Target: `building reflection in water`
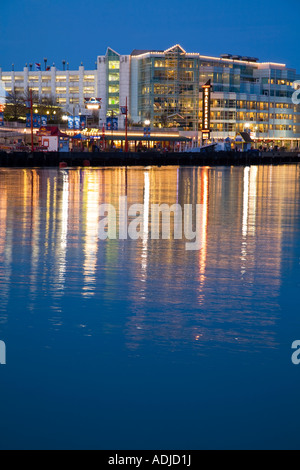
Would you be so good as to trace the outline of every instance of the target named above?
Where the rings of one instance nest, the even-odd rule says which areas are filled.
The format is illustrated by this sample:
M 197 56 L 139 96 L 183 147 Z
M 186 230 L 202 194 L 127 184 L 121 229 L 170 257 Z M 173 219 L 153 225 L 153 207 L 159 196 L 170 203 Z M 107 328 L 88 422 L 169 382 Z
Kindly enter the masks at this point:
M 275 326 L 280 313 L 279 302 L 283 237 L 282 232 L 283 226 L 292 226 L 298 216 L 299 187 L 298 168 L 294 166 L 275 167 L 264 166 L 245 168 L 122 168 L 91 170 L 0 170 L 0 323 L 6 324 L 8 300 L 15 285 L 24 293 L 24 309 L 39 311 L 42 296 L 51 312 L 49 320 L 56 329 L 63 328 L 66 320 L 62 303 L 64 299 L 77 299 L 79 309 L 88 301 L 93 301 L 95 320 L 103 322 L 103 329 L 109 336 L 117 322 L 125 345 L 132 351 L 139 351 L 150 344 L 155 348 L 165 348 L 170 351 L 191 348 L 201 353 L 209 348 L 230 347 L 238 351 L 249 348 L 276 347 Z M 202 250 L 186 252 L 184 240 L 164 240 L 151 240 L 151 204 L 201 204 L 201 228 Z M 142 240 L 97 240 L 99 204 L 104 203 L 114 204 L 119 217 L 119 196 L 128 195 L 128 205 L 144 204 Z M 125 310 L 109 317 L 109 308 L 117 301 Z

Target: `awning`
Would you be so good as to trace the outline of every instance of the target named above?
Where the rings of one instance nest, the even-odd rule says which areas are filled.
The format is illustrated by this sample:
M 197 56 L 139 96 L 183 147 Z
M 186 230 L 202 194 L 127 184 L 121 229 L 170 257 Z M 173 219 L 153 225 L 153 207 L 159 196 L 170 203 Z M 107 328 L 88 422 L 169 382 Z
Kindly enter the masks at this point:
M 73 139 L 83 140 L 87 140 L 90 138 L 88 137 L 87 137 L 81 134 L 77 134 L 77 135 L 70 137 Z
M 241 132 L 240 135 L 245 143 L 252 143 L 254 142 L 251 138 L 250 134 L 246 132 Z
M 148 137 L 140 136 L 132 136 L 128 135 L 128 141 L 133 142 L 137 141 L 148 142 L 146 141 L 153 142 L 188 142 L 192 141 L 192 138 L 180 136 L 152 136 Z M 125 135 L 105 135 L 105 140 L 108 141 L 125 141 Z M 101 139 L 103 138 L 102 134 L 97 136 L 93 135 L 94 136 L 87 136 L 83 137 L 83 138 L 91 140 L 96 139 Z M 77 138 L 75 137 L 77 136 L 73 137 L 71 138 Z

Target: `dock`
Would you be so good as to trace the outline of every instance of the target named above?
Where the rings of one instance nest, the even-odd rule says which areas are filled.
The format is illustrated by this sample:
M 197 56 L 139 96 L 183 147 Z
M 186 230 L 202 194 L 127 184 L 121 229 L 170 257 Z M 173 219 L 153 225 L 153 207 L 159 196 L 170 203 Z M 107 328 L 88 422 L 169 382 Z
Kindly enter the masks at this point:
M 32 153 L 20 152 L 11 152 L 13 153 L 0 152 L 0 167 L 7 168 L 29 168 L 38 167 L 42 168 L 77 167 L 101 167 L 144 166 L 236 166 L 263 165 L 272 165 L 293 164 L 300 163 L 300 152 L 269 152 L 257 154 L 237 152 L 179 153 L 170 152 L 162 154 L 156 152 L 134 153 L 112 152 L 89 153 L 85 152 L 72 153 L 46 152 L 36 152 Z

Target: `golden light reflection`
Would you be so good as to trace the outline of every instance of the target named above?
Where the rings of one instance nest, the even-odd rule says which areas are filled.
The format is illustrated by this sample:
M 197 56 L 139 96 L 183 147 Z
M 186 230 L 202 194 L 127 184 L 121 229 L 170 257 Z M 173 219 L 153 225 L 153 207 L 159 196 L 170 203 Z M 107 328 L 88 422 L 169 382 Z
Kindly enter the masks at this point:
M 199 176 L 201 180 L 201 199 L 197 203 L 202 205 L 201 224 L 201 228 L 202 232 L 201 237 L 201 249 L 199 252 L 199 286 L 198 290 L 199 294 L 198 298 L 200 303 L 202 302 L 203 298 L 203 289 L 205 281 L 206 262 L 207 256 L 207 241 L 208 219 L 208 212 L 209 192 L 208 173 L 208 169 L 204 168 L 201 172 Z
M 98 244 L 98 239 L 97 235 L 98 229 L 99 200 L 100 200 L 99 189 L 99 173 L 92 170 L 88 170 L 84 172 L 84 177 L 86 181 L 84 196 L 86 205 L 85 216 L 86 214 L 85 224 L 86 230 L 85 230 L 84 253 L 84 259 L 83 270 L 84 278 L 83 289 L 84 295 L 89 296 L 95 294 L 96 275 Z
M 11 264 L 11 244 L 7 242 L 7 221 L 8 201 L 7 188 L 5 178 L 5 174 L 0 170 L 0 296 L 1 300 L 0 311 L 0 324 L 7 321 L 6 307 L 8 299 Z
M 40 251 L 41 247 L 40 242 L 41 219 L 40 206 L 40 176 L 37 170 L 32 170 L 28 173 L 29 181 L 30 191 L 28 195 L 26 208 L 30 213 L 31 241 L 32 251 L 31 263 L 30 280 L 29 287 L 31 294 L 31 298 L 35 298 L 38 294 L 37 281 L 39 273 Z
M 57 327 L 64 322 L 61 304 L 62 295 L 71 293 L 81 299 L 96 298 L 99 305 L 111 305 L 116 301 L 125 307 L 118 320 L 127 348 L 136 352 L 150 342 L 176 351 L 183 347 L 205 349 L 207 345 L 226 345 L 240 351 L 250 347 L 276 347 L 276 323 L 280 314 L 279 298 L 282 279 L 282 250 L 285 232 L 297 223 L 299 212 L 299 167 L 291 165 L 278 167 L 266 166 L 243 168 L 150 168 L 108 168 L 96 170 L 0 170 L 0 321 L 5 321 L 5 309 L 12 288 L 12 273 L 18 282 L 25 281 L 28 292 L 24 308 L 38 309 L 38 295 L 42 290 L 45 297 L 53 299 L 53 321 Z M 149 234 L 151 206 L 153 204 L 202 204 L 202 251 L 186 252 L 184 240 L 152 240 Z M 144 240 L 111 240 L 98 242 L 97 236 L 99 203 L 108 202 L 118 208 L 119 197 L 127 194 L 129 204 L 144 203 Z M 113 328 L 115 318 L 105 318 L 104 331 Z M 16 273 L 16 265 L 25 271 Z M 103 314 L 95 309 L 95 316 Z

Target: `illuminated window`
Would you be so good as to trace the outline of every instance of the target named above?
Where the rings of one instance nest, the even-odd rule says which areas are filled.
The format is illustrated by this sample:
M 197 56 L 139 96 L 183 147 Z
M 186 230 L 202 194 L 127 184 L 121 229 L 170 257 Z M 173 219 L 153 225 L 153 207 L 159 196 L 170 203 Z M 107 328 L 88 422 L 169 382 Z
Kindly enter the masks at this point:
M 69 87 L 69 93 L 76 94 L 80 93 L 79 92 L 79 87 Z
M 112 70 L 119 70 L 120 68 L 120 62 L 118 61 L 109 61 L 109 69 Z
M 66 93 L 66 87 L 56 87 L 56 93 L 59 94 Z
M 108 90 L 110 94 L 120 93 L 119 92 L 119 86 L 109 86 L 109 90 Z
M 66 80 L 66 76 L 58 76 L 60 75 L 56 76 L 56 81 L 59 82 L 65 82 Z
M 119 81 L 119 73 L 110 73 L 108 79 L 110 82 L 113 81 Z
M 119 98 L 115 97 L 116 98 L 109 98 L 109 105 L 118 105 L 119 103 Z
M 84 94 L 94 94 L 95 92 L 95 88 L 93 87 L 84 87 L 83 90 Z
M 95 78 L 94 75 L 85 75 L 84 77 L 84 81 L 89 81 L 87 82 L 94 81 Z
M 2 81 L 11 81 L 11 76 L 2 76 Z

